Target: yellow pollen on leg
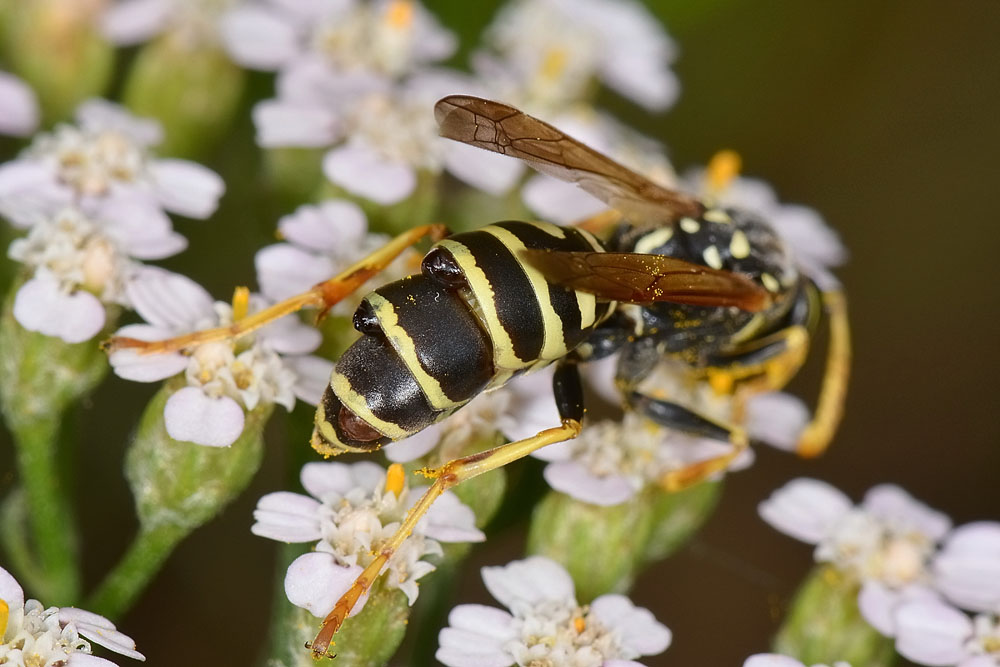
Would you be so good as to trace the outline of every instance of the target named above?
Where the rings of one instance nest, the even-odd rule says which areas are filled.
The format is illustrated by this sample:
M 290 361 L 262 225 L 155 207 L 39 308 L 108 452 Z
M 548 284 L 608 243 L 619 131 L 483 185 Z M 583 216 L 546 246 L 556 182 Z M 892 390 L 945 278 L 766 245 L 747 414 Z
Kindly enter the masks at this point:
M 248 288 L 244 286 L 239 286 L 235 288 L 232 300 L 233 317 L 234 321 L 238 321 L 244 318 L 248 314 L 249 308 L 249 300 L 250 292 Z
M 739 176 L 741 169 L 741 159 L 738 153 L 732 150 L 726 149 L 717 152 L 708 163 L 706 177 L 708 189 L 711 194 L 717 194 L 727 188 L 735 178 Z
M 413 23 L 414 10 L 413 3 L 409 0 L 394 0 L 387 8 L 385 14 L 386 21 L 391 27 L 399 29 L 408 27 Z
M 5 600 L 0 599 L 0 643 L 2 643 L 7 628 L 9 617 L 9 606 Z
M 405 484 L 405 471 L 401 464 L 394 463 L 389 466 L 386 475 L 386 482 L 385 486 L 386 490 L 393 492 L 398 497 L 401 493 Z

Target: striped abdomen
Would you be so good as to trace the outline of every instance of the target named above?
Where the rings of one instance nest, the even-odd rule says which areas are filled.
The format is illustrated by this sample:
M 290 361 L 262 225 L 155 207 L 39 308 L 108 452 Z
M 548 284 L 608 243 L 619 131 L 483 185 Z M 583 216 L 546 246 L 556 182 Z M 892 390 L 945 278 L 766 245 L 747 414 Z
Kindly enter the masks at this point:
M 355 315 L 355 324 L 364 335 L 338 361 L 317 416 L 317 432 L 323 442 L 335 449 L 371 449 L 414 433 L 454 412 L 485 389 L 501 386 L 515 374 L 547 364 L 562 357 L 586 339 L 591 330 L 609 316 L 614 306 L 591 295 L 549 283 L 538 270 L 524 262 L 519 253 L 525 248 L 591 252 L 604 250 L 598 241 L 583 231 L 542 223 L 504 222 L 442 240 L 423 258 L 422 273 L 384 286 L 367 295 Z

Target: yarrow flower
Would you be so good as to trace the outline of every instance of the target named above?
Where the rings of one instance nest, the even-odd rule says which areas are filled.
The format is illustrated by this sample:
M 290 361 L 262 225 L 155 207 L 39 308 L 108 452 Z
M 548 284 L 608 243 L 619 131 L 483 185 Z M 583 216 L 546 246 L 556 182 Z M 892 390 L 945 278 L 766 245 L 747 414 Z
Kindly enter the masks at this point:
M 40 112 L 37 98 L 31 88 L 24 81 L 9 73 L 0 71 L 0 135 L 27 136 L 34 132 L 40 122 Z
M 315 205 L 304 205 L 278 221 L 278 234 L 288 242 L 268 246 L 258 251 L 255 258 L 258 280 L 262 294 L 271 300 L 279 301 L 305 291 L 317 283 L 328 279 L 382 246 L 390 240 L 389 236 L 369 232 L 366 216 L 358 205 L 350 201 L 334 199 Z M 364 295 L 377 286 L 405 276 L 414 271 L 408 265 L 415 256 L 414 251 L 407 251 L 377 276 L 354 292 L 352 296 L 335 305 L 330 312 L 335 315 L 351 315 Z
M 129 222 L 137 227 L 147 224 L 158 230 L 166 224 L 164 210 L 193 218 L 206 218 L 213 213 L 224 190 L 224 183 L 216 173 L 198 164 L 182 159 L 156 159 L 150 149 L 162 140 L 162 128 L 153 120 L 135 118 L 123 108 L 107 101 L 94 99 L 84 103 L 77 109 L 75 125 L 59 125 L 51 132 L 38 135 L 20 157 L 0 167 L 0 213 L 16 226 L 27 227 L 68 205 L 76 206 L 85 214 L 102 221 Z
M 500 11 L 487 30 L 484 38 L 487 48 L 474 54 L 473 67 L 481 78 L 498 86 L 497 96 L 538 113 L 557 111 L 585 99 L 596 79 L 650 110 L 663 111 L 673 104 L 679 92 L 679 82 L 669 66 L 676 56 L 675 46 L 656 19 L 638 1 L 626 0 L 513 0 Z
M 894 636 L 893 610 L 906 601 L 934 598 L 929 564 L 937 545 L 952 528 L 948 517 L 915 500 L 899 487 L 885 484 L 873 487 L 860 505 L 854 506 L 844 494 L 828 484 L 814 479 L 800 478 L 785 485 L 759 506 L 760 516 L 775 528 L 802 541 L 816 545 L 815 558 L 817 562 L 828 563 L 860 584 L 858 607 L 866 621 L 886 636 Z
M 330 612 L 339 598 L 380 550 L 380 546 L 394 534 L 411 506 L 419 499 L 426 488 L 407 486 L 401 465 L 393 464 L 387 471 L 373 462 L 363 461 L 358 463 L 312 462 L 302 468 L 300 479 L 309 496 L 288 492 L 270 493 L 261 498 L 254 513 L 255 522 L 251 529 L 254 534 L 285 542 L 316 542 L 313 552 L 300 556 L 289 567 L 285 580 L 286 595 L 292 603 L 321 618 Z M 433 505 L 414 531 L 388 561 L 385 581 L 387 586 L 401 590 L 412 606 L 418 595 L 417 580 L 436 568 L 425 558 L 443 555 L 439 542 L 479 542 L 486 538 L 475 526 L 475 515 L 453 493 L 446 491 Z M 366 594 L 351 614 L 359 613 L 367 599 Z
M 297 397 L 314 405 L 319 401 L 332 368 L 331 362 L 308 354 L 319 346 L 321 337 L 318 331 L 301 323 L 295 316 L 287 316 L 235 341 L 208 342 L 198 346 L 189 353 L 143 354 L 128 348 L 115 351 L 110 355 L 110 362 L 116 374 L 126 379 L 143 382 L 159 381 L 183 372 L 189 385 L 171 394 L 164 409 L 165 426 L 173 439 L 212 446 L 228 446 L 237 439 L 244 427 L 244 410 L 253 410 L 261 403 L 277 403 L 291 410 Z M 214 301 L 205 290 L 186 277 L 153 267 L 143 267 L 143 280 L 130 283 L 126 292 L 135 309 L 148 323 L 124 326 L 115 335 L 149 341 L 160 340 L 203 329 L 226 325 L 268 305 L 263 299 L 237 296 L 232 305 Z
M 456 606 L 449 615 L 449 626 L 441 631 L 436 659 L 449 667 L 489 666 L 502 667 L 515 664 L 525 666 L 548 664 L 581 667 L 608 665 L 642 667 L 634 658 L 662 653 L 672 641 L 669 629 L 657 621 L 648 610 L 635 607 L 627 597 L 614 594 L 600 596 L 588 605 L 581 605 L 576 601 L 572 579 L 561 565 L 545 557 L 533 557 L 503 566 L 482 568 L 483 581 L 493 597 L 506 606 L 510 611 L 474 604 Z
M 122 655 L 139 660 L 146 659 L 135 648 L 135 641 L 118 631 L 108 619 L 85 610 L 69 607 L 45 607 L 35 599 L 25 601 L 23 590 L 16 580 L 4 569 L 0 567 L 0 664 L 12 667 L 113 667 L 117 663 L 92 655 L 91 641 Z

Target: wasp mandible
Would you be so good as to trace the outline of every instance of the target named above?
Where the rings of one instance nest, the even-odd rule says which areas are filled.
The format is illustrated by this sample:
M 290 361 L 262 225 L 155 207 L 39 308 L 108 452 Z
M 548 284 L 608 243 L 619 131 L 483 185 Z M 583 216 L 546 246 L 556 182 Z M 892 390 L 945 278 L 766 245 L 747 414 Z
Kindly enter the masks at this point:
M 523 457 L 544 446 L 578 436 L 585 410 L 578 365 L 619 352 L 617 381 L 625 406 L 668 428 L 729 442 L 731 452 L 667 473 L 661 482 L 669 490 L 683 489 L 725 468 L 750 443 L 742 426 L 708 417 L 677 399 L 646 394 L 639 387 L 661 358 L 679 360 L 691 378 L 734 398 L 782 388 L 805 361 L 811 325 L 824 305 L 832 327 L 826 372 L 816 413 L 797 445 L 800 455 L 816 455 L 826 448 L 841 418 L 850 351 L 845 298 L 839 290 L 823 292 L 797 269 L 788 249 L 768 223 L 750 211 L 715 206 L 651 181 L 516 108 L 490 100 L 458 95 L 441 99 L 434 108 L 442 136 L 522 160 L 538 170 L 573 183 L 607 203 L 614 211 L 569 228 L 541 222 L 498 222 L 471 232 L 450 235 L 444 225 L 425 225 L 406 232 L 331 280 L 232 325 L 155 343 L 113 338 L 110 348 L 133 347 L 145 353 L 180 350 L 209 341 L 240 336 L 302 307 L 330 308 L 384 268 L 406 248 L 429 236 L 434 242 L 417 273 L 367 294 L 354 314 L 354 327 L 362 334 L 338 360 L 316 415 L 311 445 L 323 455 L 373 451 L 449 417 L 478 394 L 502 386 L 516 376 L 554 363 L 553 391 L 561 422 L 533 436 L 453 461 L 425 473 L 436 480 L 396 532 L 330 612 L 310 648 L 316 657 L 324 657 L 336 631 L 435 499 L 449 487 Z

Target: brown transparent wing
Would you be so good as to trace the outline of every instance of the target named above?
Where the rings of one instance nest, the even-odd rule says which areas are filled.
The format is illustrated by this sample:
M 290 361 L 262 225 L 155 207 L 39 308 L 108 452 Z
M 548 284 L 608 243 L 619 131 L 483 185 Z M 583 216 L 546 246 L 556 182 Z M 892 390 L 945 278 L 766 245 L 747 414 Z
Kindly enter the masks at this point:
M 731 272 L 718 270 L 667 256 L 632 253 L 574 252 L 539 250 L 524 250 L 524 255 L 528 261 L 554 283 L 596 295 L 604 299 L 635 303 L 668 302 L 704 306 L 734 306 L 746 311 L 757 312 L 769 306 L 772 299 L 767 291 L 745 276 Z
M 454 95 L 441 99 L 435 106 L 435 114 L 442 136 L 487 150 L 521 159 L 539 171 L 577 185 L 637 223 L 671 223 L 685 216 L 698 217 L 704 208 L 696 198 L 664 188 L 568 136 L 546 123 L 506 104 L 470 96 Z

